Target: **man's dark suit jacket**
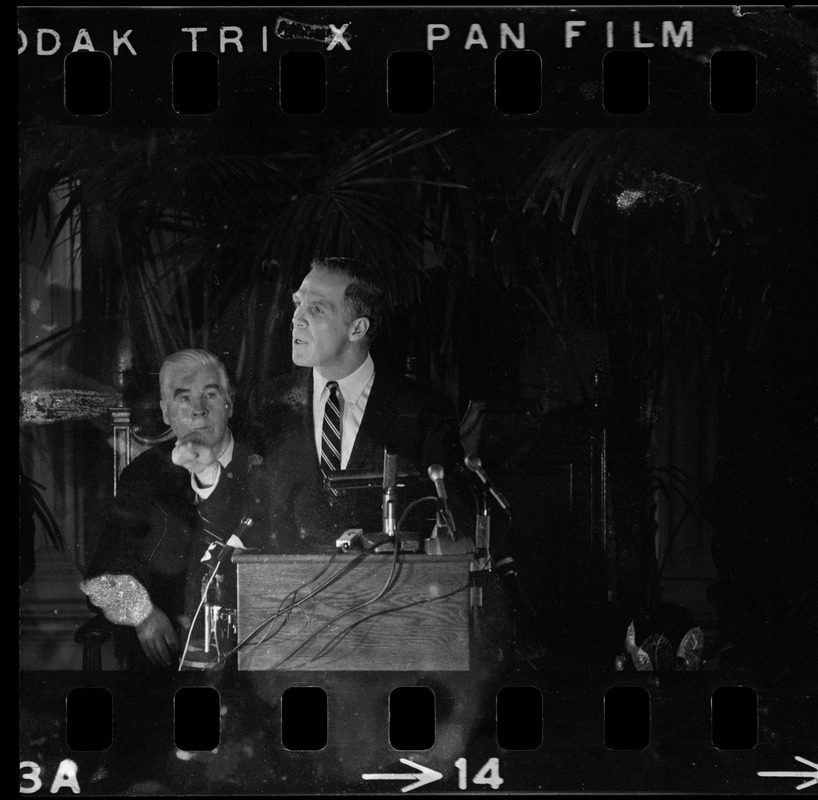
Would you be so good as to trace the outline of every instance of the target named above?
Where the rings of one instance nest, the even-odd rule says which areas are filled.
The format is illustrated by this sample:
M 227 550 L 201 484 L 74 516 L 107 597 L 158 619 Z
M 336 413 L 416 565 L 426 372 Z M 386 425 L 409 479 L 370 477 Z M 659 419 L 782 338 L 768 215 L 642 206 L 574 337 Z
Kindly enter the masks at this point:
M 268 536 L 263 546 L 270 552 L 295 553 L 320 553 L 334 550 L 336 537 L 348 528 L 361 527 L 368 535 L 382 530 L 382 494 L 380 488 L 345 491 L 344 496 L 333 497 L 324 487 L 315 445 L 312 407 L 313 387 L 312 368 L 299 368 L 292 373 L 275 380 L 254 405 L 252 438 L 257 449 L 264 457 L 268 496 L 267 517 Z M 416 470 L 420 475 L 414 486 L 402 489 L 398 511 L 399 515 L 412 496 L 435 494 L 434 486 L 426 474 L 430 464 L 441 464 L 450 476 L 463 459 L 458 422 L 453 408 L 445 399 L 421 388 L 415 381 L 376 370 L 374 381 L 346 470 L 383 471 L 385 445 L 398 454 L 398 470 Z M 435 504 L 425 504 L 425 510 L 434 523 Z
M 208 519 L 208 527 L 225 542 L 235 529 L 241 517 L 254 506 L 249 488 L 262 460 L 247 447 L 236 442 L 231 463 L 222 470 L 219 501 L 204 500 L 196 507 L 189 471 L 172 463 L 171 455 L 174 444 L 173 440 L 152 448 L 139 456 L 122 472 L 116 497 L 100 522 L 97 549 L 86 576 L 90 578 L 102 574 L 128 574 L 134 576 L 147 589 L 153 603 L 174 622 L 182 615 L 192 618 L 200 597 L 202 576 L 207 571 L 201 560 L 213 538 L 205 532 L 202 518 Z M 116 639 L 118 655 L 127 654 L 130 661 L 141 664 L 141 648 L 132 628 L 118 626 Z M 229 561 L 219 569 L 225 571 L 225 592 L 235 608 L 235 566 Z M 242 541 L 249 546 L 251 538 L 246 535 Z

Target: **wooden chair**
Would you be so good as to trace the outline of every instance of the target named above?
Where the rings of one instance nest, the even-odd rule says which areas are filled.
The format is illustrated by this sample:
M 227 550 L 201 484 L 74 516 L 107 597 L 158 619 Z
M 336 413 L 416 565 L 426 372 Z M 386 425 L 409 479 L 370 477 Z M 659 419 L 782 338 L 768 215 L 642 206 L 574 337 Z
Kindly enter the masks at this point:
M 121 474 L 125 467 L 140 454 L 155 445 L 173 438 L 173 434 L 170 429 L 154 437 L 141 435 L 139 426 L 133 424 L 131 417 L 131 409 L 124 405 L 118 405 L 109 409 L 111 414 L 113 459 L 112 481 L 113 495 L 116 495 Z M 115 626 L 99 613 L 77 628 L 74 636 L 75 641 L 83 647 L 83 671 L 102 671 L 102 646 L 113 638 Z M 125 669 L 127 664 L 119 662 L 116 668 Z

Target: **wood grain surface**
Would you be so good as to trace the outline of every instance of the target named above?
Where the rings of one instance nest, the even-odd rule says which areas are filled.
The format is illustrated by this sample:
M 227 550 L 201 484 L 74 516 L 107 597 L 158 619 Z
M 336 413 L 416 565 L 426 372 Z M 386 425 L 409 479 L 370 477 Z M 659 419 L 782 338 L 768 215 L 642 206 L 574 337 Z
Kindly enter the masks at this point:
M 283 555 L 255 555 L 237 554 L 239 643 L 262 626 L 238 652 L 239 670 L 468 670 L 469 663 L 468 555 L 444 556 L 400 555 L 391 581 L 393 554 Z

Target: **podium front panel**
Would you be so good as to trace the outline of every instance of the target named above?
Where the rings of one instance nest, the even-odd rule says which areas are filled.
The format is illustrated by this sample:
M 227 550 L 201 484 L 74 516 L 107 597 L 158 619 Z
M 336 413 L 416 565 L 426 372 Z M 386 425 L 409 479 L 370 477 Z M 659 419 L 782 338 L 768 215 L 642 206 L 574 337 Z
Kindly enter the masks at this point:
M 399 555 L 391 581 L 393 554 L 343 554 L 335 555 L 235 555 L 238 583 L 238 623 L 239 635 L 238 670 L 385 670 L 396 671 L 469 670 L 469 555 Z

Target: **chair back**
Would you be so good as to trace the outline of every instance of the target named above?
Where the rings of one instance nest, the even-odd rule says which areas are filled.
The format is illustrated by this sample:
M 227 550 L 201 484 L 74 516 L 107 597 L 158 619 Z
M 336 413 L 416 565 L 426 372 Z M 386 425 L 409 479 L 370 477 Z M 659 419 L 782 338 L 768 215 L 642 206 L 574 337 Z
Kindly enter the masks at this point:
M 120 476 L 124 468 L 141 453 L 158 444 L 172 439 L 174 435 L 170 428 L 156 436 L 145 436 L 140 433 L 140 426 L 133 424 L 131 417 L 131 409 L 126 406 L 118 406 L 110 409 L 112 422 L 113 471 L 112 475 L 113 485 L 113 494 L 116 495 Z

